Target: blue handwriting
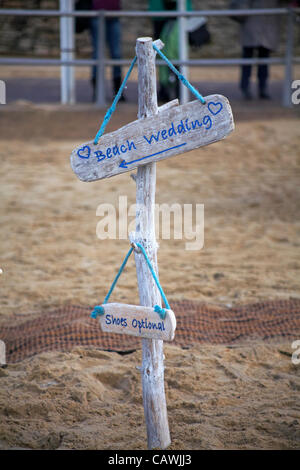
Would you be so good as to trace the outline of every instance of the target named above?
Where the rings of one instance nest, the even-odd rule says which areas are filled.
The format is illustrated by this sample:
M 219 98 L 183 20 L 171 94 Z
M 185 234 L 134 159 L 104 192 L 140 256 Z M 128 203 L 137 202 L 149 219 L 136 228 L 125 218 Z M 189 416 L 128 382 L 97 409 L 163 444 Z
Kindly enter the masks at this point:
M 134 318 L 131 323 L 131 326 L 137 330 L 138 328 L 140 335 L 143 329 L 165 331 L 165 326 L 163 321 L 157 322 L 152 322 L 147 319 L 147 318 L 140 320 L 138 320 Z M 128 318 L 122 317 L 115 317 L 114 315 L 106 314 L 105 317 L 105 323 L 108 325 L 114 325 L 121 326 L 125 328 L 128 326 L 127 319 Z

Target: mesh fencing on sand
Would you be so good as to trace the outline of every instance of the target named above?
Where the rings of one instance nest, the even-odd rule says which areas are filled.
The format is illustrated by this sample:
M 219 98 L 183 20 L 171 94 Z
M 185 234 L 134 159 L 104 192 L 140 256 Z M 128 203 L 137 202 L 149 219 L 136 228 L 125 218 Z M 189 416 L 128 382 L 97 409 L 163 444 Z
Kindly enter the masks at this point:
M 254 339 L 267 341 L 300 339 L 300 298 L 289 300 L 268 301 L 228 308 L 222 308 L 188 300 L 172 302 L 171 306 L 176 316 L 177 322 L 177 327 L 173 344 L 181 347 L 188 348 L 198 344 L 232 344 Z M 104 350 L 125 353 L 141 348 L 141 339 L 133 336 L 118 334 L 103 333 L 97 320 L 90 318 L 91 307 L 68 305 L 49 312 L 45 312 L 38 315 L 13 315 L 0 324 L 0 339 L 5 342 L 7 363 L 14 363 L 42 352 L 49 351 L 69 351 L 76 346 L 92 347 Z

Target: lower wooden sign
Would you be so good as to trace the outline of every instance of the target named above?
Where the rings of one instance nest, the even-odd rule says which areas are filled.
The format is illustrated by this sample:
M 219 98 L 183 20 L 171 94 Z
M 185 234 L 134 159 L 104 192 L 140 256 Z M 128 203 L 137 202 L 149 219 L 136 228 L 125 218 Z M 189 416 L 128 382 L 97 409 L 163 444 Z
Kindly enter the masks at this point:
M 197 148 L 213 143 L 225 138 L 235 128 L 231 109 L 228 99 L 221 95 L 211 95 L 204 98 L 207 103 L 203 104 L 198 100 L 179 106 L 172 107 L 153 116 L 135 121 L 113 132 L 103 135 L 95 145 L 93 141 L 85 143 L 74 149 L 71 155 L 71 167 L 79 179 L 87 182 L 109 177 L 132 170 L 138 166 L 157 161 L 184 153 Z
M 126 334 L 151 339 L 170 341 L 174 340 L 176 325 L 176 319 L 173 311 L 169 309 L 164 309 L 166 313 L 165 317 L 163 320 L 158 313 L 154 311 L 153 307 L 138 306 L 116 303 L 110 303 L 102 305 L 105 313 L 99 317 L 102 331 L 121 334 Z

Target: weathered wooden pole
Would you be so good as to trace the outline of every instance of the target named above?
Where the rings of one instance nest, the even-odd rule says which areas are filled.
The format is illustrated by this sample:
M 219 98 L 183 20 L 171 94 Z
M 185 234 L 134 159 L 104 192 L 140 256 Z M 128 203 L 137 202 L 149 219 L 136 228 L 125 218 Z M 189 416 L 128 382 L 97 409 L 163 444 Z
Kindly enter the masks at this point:
M 136 53 L 138 65 L 138 87 L 139 105 L 138 120 L 128 124 L 117 131 L 102 136 L 105 127 L 115 107 L 115 101 L 108 111 L 102 124 L 94 140 L 82 144 L 73 150 L 71 156 L 71 167 L 81 181 L 94 181 L 113 176 L 137 168 L 136 183 L 136 231 L 128 235 L 135 250 L 135 258 L 140 301 L 140 306 L 106 303 L 132 251 L 130 250 L 119 271 L 103 304 L 95 307 L 91 315 L 95 318 L 99 315 L 102 330 L 123 334 L 130 334 L 142 337 L 142 363 L 141 372 L 144 408 L 147 432 L 148 448 L 166 448 L 171 444 L 167 415 L 166 400 L 164 386 L 164 367 L 163 340 L 173 340 L 176 327 L 176 317 L 169 307 L 158 280 L 157 251 L 155 218 L 156 161 L 183 153 L 218 141 L 226 137 L 234 128 L 232 112 L 228 99 L 221 95 L 210 95 L 204 99 L 190 84 L 186 83 L 198 99 L 179 107 L 177 99 L 159 108 L 157 104 L 155 54 L 163 45 L 159 39 L 153 43 L 151 38 L 138 38 L 136 45 Z M 162 311 L 154 306 L 161 306 L 161 294 L 165 301 L 164 322 L 154 317 L 160 325 L 148 326 L 153 320 L 153 314 Z M 127 79 L 136 61 L 134 57 L 126 78 Z M 169 65 L 173 69 L 167 58 L 162 55 Z M 150 149 L 153 137 L 155 141 Z M 115 322 L 111 321 L 113 315 Z
M 163 341 L 142 339 L 142 363 L 141 372 L 143 392 L 143 399 L 148 445 L 148 449 L 159 448 L 164 449 L 171 443 L 168 422 L 164 383 L 164 366 Z M 157 246 L 155 234 L 155 200 L 156 178 L 156 163 L 149 163 L 138 168 L 136 182 L 136 199 L 137 205 L 135 241 L 141 243 L 144 247 L 155 271 L 158 276 L 157 259 Z M 138 68 L 138 91 L 139 107 L 138 118 L 142 119 L 158 113 L 155 62 L 155 52 L 152 46 L 152 38 L 137 38 L 136 49 Z M 140 301 L 140 305 L 147 306 L 161 305 L 161 296 L 142 254 L 135 252 L 135 258 Z

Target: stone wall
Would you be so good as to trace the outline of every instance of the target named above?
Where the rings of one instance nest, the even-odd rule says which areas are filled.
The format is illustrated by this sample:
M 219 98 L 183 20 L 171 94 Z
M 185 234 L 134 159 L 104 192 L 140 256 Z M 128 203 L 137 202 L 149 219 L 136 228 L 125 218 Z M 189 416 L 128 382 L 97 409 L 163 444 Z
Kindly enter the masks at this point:
M 59 20 L 55 18 L 35 17 L 30 18 L 22 17 L 0 17 L 0 55 L 5 56 L 59 57 Z M 240 53 L 238 26 L 234 21 L 224 17 L 209 18 L 209 29 L 211 33 L 211 43 L 198 50 L 189 52 L 192 58 L 202 57 L 221 58 L 238 57 Z M 147 18 L 123 18 L 121 22 L 123 39 L 122 43 L 123 49 L 123 57 L 131 58 L 134 54 L 135 39 L 140 36 L 152 35 L 152 27 L 151 20 Z M 0 0 L 0 8 L 47 9 L 59 9 L 59 0 Z M 90 58 L 91 50 L 90 37 L 87 31 L 76 36 L 76 58 Z M 220 9 L 228 7 L 228 0 L 193 0 L 193 9 Z M 147 10 L 148 6 L 147 0 L 122 0 L 123 10 Z M 283 24 L 281 35 L 280 48 L 276 55 L 284 53 L 285 41 L 285 29 Z M 296 51 L 299 56 L 299 27 L 296 39 Z

